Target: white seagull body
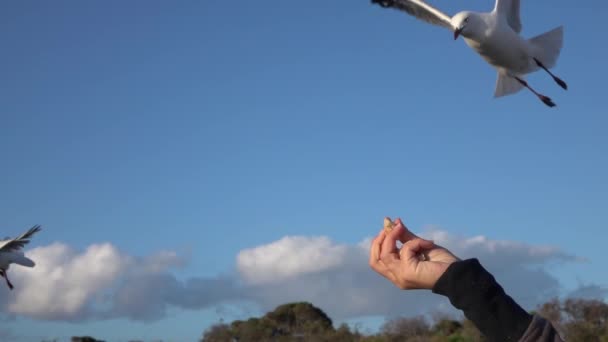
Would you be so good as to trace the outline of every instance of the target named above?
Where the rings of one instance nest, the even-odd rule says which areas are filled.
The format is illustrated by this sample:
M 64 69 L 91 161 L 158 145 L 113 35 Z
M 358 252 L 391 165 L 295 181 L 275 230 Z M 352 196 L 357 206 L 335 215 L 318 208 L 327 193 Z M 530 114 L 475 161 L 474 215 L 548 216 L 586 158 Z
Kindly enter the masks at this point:
M 8 286 L 12 291 L 13 286 L 9 280 L 6 272 L 9 268 L 11 263 L 27 267 L 35 267 L 35 262 L 25 256 L 22 250 L 25 245 L 29 242 L 32 236 L 40 230 L 40 226 L 36 225 L 20 236 L 16 238 L 12 239 L 0 240 L 0 276 L 5 277 Z
M 447 28 L 454 32 L 454 40 L 462 35 L 467 45 L 477 52 L 484 60 L 497 69 L 498 75 L 494 96 L 499 97 L 516 93 L 525 87 L 529 89 L 547 105 L 551 107 L 556 106 L 549 97 L 540 94 L 530 87 L 524 79 L 525 75 L 542 69 L 548 72 L 563 89 L 567 89 L 566 83 L 551 73 L 549 69 L 555 66 L 563 44 L 563 30 L 562 26 L 530 39 L 524 39 L 520 34 L 522 27 L 520 16 L 520 0 L 496 0 L 494 9 L 490 12 L 484 13 L 468 11 L 463 11 L 451 17 L 421 0 L 372 0 L 372 3 L 377 3 L 384 7 L 394 7 L 429 23 Z

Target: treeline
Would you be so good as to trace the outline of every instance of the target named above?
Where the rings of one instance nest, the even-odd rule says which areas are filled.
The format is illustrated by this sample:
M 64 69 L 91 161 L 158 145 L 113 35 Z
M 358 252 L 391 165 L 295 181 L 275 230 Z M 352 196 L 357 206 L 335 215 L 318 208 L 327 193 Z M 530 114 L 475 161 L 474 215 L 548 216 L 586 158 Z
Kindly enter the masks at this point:
M 554 299 L 539 307 L 538 311 L 540 315 L 551 321 L 567 342 L 573 341 L 608 342 L 608 305 L 603 301 L 598 300 L 568 299 L 564 301 Z
M 401 317 L 388 320 L 384 323 L 376 334 L 365 334 L 344 324 L 335 328 L 331 319 L 320 309 L 309 303 L 300 302 L 281 305 L 264 316 L 213 325 L 204 332 L 200 342 L 265 341 L 281 342 L 294 341 L 308 341 L 365 342 L 395 342 L 399 341 L 416 342 L 481 342 L 486 340 L 469 320 L 456 320 L 445 317 L 429 320 L 422 316 L 410 318 Z M 536 311 L 544 317 L 552 321 L 563 337 L 570 342 L 608 342 L 608 304 L 600 300 L 567 299 L 562 301 L 554 299 L 538 307 Z

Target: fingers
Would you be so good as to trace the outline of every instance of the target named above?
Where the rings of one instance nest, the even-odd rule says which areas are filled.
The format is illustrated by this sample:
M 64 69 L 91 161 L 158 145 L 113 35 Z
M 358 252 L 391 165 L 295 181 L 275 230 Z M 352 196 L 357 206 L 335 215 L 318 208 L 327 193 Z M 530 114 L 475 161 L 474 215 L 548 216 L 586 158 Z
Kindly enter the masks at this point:
M 424 263 L 418 259 L 418 253 L 426 249 L 434 248 L 434 242 L 418 238 L 405 242 L 400 252 L 400 257 L 388 258 L 381 258 L 381 262 L 387 270 L 386 272 L 393 277 L 388 277 L 399 289 L 406 289 L 429 288 L 424 273 L 419 271 L 426 269 L 419 266 L 428 263 Z
M 399 237 L 401 230 L 395 228 L 387 233 L 385 235 L 384 239 L 381 244 L 380 249 L 380 258 L 385 259 L 390 257 L 391 259 L 396 257 L 397 253 L 397 241 Z
M 406 260 L 413 259 L 418 260 L 417 255 L 420 252 L 434 247 L 434 243 L 432 241 L 426 240 L 420 238 L 416 238 L 405 242 L 400 252 L 401 258 Z
M 405 225 L 399 217 L 395 222 L 395 230 L 399 230 L 400 232 L 399 237 L 398 235 L 399 240 L 403 243 L 405 243 L 408 241 L 419 237 L 411 232 Z
M 387 230 L 383 227 L 371 243 L 370 250 L 369 263 L 372 269 L 390 281 L 401 289 L 417 289 L 422 288 L 427 289 L 431 288 L 438 278 L 435 275 L 440 273 L 434 271 L 436 264 L 444 265 L 441 262 L 437 263 L 440 258 L 438 254 L 442 249 L 435 245 L 433 241 L 422 239 L 408 230 L 401 219 L 397 218 L 392 229 Z M 424 260 L 419 260 L 419 254 L 430 251 L 436 251 L 435 260 L 428 259 Z M 401 241 L 403 245 L 400 252 L 396 241 Z M 450 260 L 455 259 L 451 256 Z
M 380 258 L 380 247 L 384 239 L 385 235 L 385 234 L 384 230 L 381 230 L 379 234 L 372 241 L 370 248 L 370 257 L 369 262 L 372 267 Z
M 372 242 L 370 248 L 370 253 L 369 264 L 372 269 L 392 282 L 396 284 L 397 279 L 393 273 L 389 270 L 385 263 L 380 260 L 380 256 L 381 246 L 385 238 L 386 234 L 383 228 L 376 238 Z

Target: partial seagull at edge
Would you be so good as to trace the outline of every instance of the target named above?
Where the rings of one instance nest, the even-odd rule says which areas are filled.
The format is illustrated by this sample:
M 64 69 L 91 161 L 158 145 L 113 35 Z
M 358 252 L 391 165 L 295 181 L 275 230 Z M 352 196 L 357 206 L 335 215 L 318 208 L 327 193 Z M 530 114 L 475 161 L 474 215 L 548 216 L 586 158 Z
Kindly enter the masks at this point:
M 27 267 L 35 267 L 35 262 L 25 256 L 22 250 L 25 245 L 29 243 L 33 235 L 41 230 L 40 225 L 36 225 L 18 237 L 12 239 L 0 240 L 0 276 L 5 278 L 8 287 L 12 290 L 14 287 L 8 277 L 7 272 L 11 264 L 15 264 Z

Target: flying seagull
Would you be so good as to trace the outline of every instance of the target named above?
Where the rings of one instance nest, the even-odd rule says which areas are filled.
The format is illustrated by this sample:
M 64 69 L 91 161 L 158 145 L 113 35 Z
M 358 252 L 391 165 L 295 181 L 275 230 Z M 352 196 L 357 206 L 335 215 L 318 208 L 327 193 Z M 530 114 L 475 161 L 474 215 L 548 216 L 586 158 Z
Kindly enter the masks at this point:
M 7 275 L 7 271 L 11 263 L 17 264 L 23 266 L 30 267 L 34 267 L 35 263 L 24 255 L 22 248 L 28 243 L 34 234 L 41 230 L 40 226 L 36 225 L 20 236 L 13 239 L 8 238 L 4 240 L 0 240 L 0 274 L 5 280 L 10 290 L 14 288 Z
M 560 87 L 567 90 L 567 84 L 552 73 L 549 69 L 555 66 L 563 44 L 563 27 L 561 26 L 530 39 L 524 39 L 520 34 L 522 27 L 520 16 L 520 0 L 496 0 L 494 9 L 490 12 L 483 13 L 470 11 L 462 11 L 451 17 L 432 6 L 422 0 L 370 0 L 384 7 L 398 9 L 429 23 L 447 28 L 453 32 L 454 41 L 461 35 L 468 46 L 474 50 L 491 65 L 497 69 L 498 73 L 494 97 L 499 97 L 513 94 L 524 88 L 528 89 L 549 107 L 554 107 L 555 103 L 548 97 L 537 92 L 525 80 L 525 75 L 542 69 L 548 73 Z

